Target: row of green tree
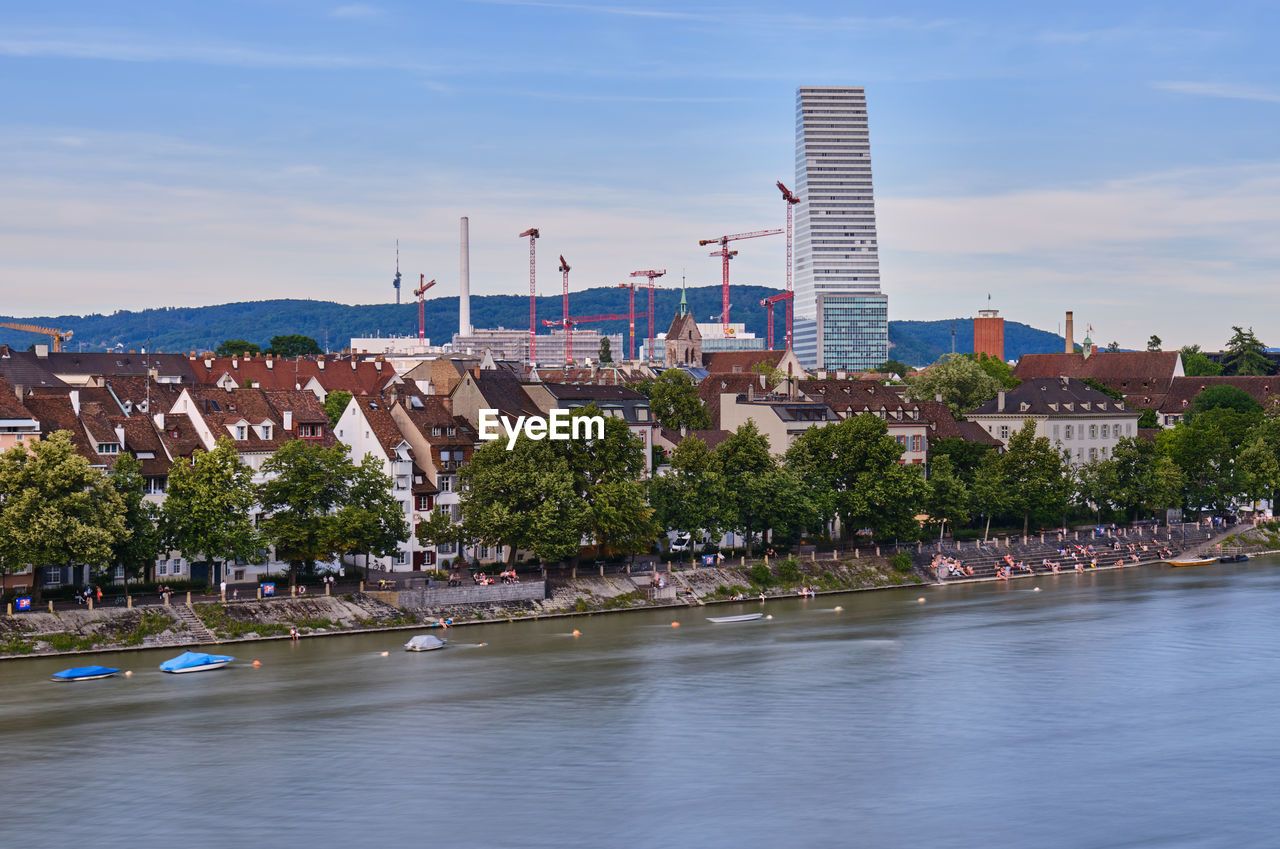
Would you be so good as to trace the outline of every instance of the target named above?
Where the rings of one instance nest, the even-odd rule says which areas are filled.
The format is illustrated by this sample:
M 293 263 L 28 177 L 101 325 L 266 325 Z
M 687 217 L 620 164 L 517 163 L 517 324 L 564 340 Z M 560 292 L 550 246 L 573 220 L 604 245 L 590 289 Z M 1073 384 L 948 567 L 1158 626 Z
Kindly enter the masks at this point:
M 36 592 L 43 584 L 43 569 L 67 565 L 86 565 L 97 568 L 123 567 L 126 580 L 150 578 L 156 559 L 174 550 L 196 563 L 266 562 L 271 547 L 278 559 L 289 563 L 292 581 L 299 570 L 346 555 L 391 555 L 410 532 L 390 481 L 372 457 L 355 464 L 343 444 L 326 447 L 298 439 L 286 443 L 262 464 L 265 482 L 255 485 L 251 468 L 241 462 L 232 440 L 222 438 L 211 451 L 196 450 L 190 462 L 176 462 L 169 471 L 167 495 L 161 507 L 149 500 L 141 461 L 126 453 L 119 455 L 109 473 L 93 467 L 77 452 L 67 431 L 58 431 L 35 443 L 15 446 L 0 455 L 0 572 L 13 573 L 33 568 Z

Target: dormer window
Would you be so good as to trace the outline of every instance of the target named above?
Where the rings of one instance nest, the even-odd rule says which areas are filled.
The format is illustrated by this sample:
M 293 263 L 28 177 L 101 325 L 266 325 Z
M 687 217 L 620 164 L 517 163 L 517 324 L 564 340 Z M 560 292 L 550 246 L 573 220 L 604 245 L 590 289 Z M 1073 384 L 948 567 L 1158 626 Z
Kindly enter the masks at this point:
M 235 437 L 236 441 L 243 441 L 247 439 L 247 426 L 243 425 L 237 425 L 235 428 Z
M 272 439 L 272 432 L 273 430 L 272 425 L 268 424 L 261 425 L 262 439 L 268 441 Z
M 97 448 L 97 453 L 105 455 L 111 455 L 118 454 L 120 450 L 120 443 L 107 442 L 105 443 L 98 443 Z
M 455 437 L 457 434 L 457 430 L 456 426 L 449 426 L 446 430 L 446 435 L 449 437 Z
M 434 437 L 438 437 L 442 435 L 442 428 L 439 426 L 433 426 L 431 429 L 431 435 Z

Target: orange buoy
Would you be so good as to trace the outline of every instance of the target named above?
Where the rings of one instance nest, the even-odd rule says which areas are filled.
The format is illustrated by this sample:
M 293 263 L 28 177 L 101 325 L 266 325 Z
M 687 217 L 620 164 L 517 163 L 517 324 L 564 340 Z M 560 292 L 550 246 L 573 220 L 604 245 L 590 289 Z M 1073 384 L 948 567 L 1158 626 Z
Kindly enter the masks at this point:
M 916 599 L 918 603 L 925 603 L 926 599 L 924 597 L 920 597 Z
M 254 660 L 252 664 L 253 667 L 257 668 L 261 666 L 261 664 L 259 660 Z
M 577 637 L 581 636 L 581 631 L 576 629 L 572 632 L 572 636 Z
M 124 672 L 126 678 L 127 677 L 131 677 L 133 673 L 132 672 L 131 670 Z
M 672 628 L 676 628 L 680 627 L 680 623 L 678 621 L 674 621 L 670 624 Z

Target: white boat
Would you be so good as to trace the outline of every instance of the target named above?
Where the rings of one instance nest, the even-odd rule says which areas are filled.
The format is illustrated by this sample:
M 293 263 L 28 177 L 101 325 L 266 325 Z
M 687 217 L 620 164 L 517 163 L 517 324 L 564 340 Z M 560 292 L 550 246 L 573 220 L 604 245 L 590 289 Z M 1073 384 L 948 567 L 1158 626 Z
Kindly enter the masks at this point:
M 1170 559 L 1166 561 L 1170 566 L 1176 568 L 1198 566 L 1208 565 L 1217 562 L 1216 558 L 1212 557 L 1191 557 L 1187 558 Z
M 159 665 L 159 670 L 176 674 L 211 670 L 221 668 L 235 660 L 233 656 L 214 655 L 189 651 Z
M 743 622 L 757 620 L 764 617 L 764 613 L 750 613 L 746 614 L 722 617 L 708 617 L 708 621 L 713 623 L 720 624 Z
M 428 651 L 437 650 L 445 647 L 447 641 L 431 635 L 417 635 L 410 639 L 404 646 L 405 650 L 410 651 Z

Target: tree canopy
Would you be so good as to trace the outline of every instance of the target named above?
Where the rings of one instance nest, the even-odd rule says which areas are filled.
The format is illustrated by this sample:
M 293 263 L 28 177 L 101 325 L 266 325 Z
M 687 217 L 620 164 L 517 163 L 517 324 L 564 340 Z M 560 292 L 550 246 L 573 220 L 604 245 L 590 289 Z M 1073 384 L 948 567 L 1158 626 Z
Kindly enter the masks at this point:
M 324 401 L 324 408 L 333 428 L 338 422 L 353 396 L 350 392 L 341 389 L 328 391 Z
M 261 353 L 261 347 L 257 344 L 241 339 L 224 340 L 215 350 L 215 356 L 222 358 L 243 356 L 246 354 L 257 354 Z
M 76 452 L 68 431 L 55 431 L 37 442 L 16 444 L 0 455 L 0 571 L 7 573 L 20 572 L 30 566 L 34 573 L 34 591 L 39 594 L 45 568 L 66 565 L 106 566 L 112 562 L 116 547 L 128 540 L 131 532 L 125 524 L 126 503 L 101 470 L 92 468 L 84 457 Z
M 1270 360 L 1264 353 L 1266 346 L 1258 340 L 1251 326 L 1247 331 L 1238 326 L 1232 326 L 1233 334 L 1229 340 L 1223 353 L 1223 373 L 1230 375 L 1268 375 L 1273 373 L 1274 367 Z
M 644 385 L 642 389 L 650 400 L 651 413 L 662 427 L 672 430 L 683 428 L 694 430 L 706 429 L 710 427 L 709 413 L 698 395 L 696 384 L 689 374 L 679 369 L 670 368 L 665 370 L 654 380 Z
M 212 451 L 196 450 L 190 462 L 176 461 L 170 471 L 167 496 L 162 511 L 163 538 L 167 544 L 192 558 L 213 561 L 247 560 L 258 556 L 263 544 L 262 538 L 253 523 L 252 512 L 257 500 L 257 493 L 252 481 L 252 471 L 240 461 L 234 443 L 226 436 L 220 438 Z
M 323 352 L 317 341 L 312 337 L 294 333 L 296 334 L 277 335 L 272 337 L 266 352 L 281 357 L 293 357 L 311 355 L 319 355 Z
M 962 418 L 965 413 L 996 397 L 1002 386 L 1000 379 L 994 377 L 973 357 L 962 354 L 947 354 L 926 370 L 907 379 L 908 395 L 911 399 L 931 401 L 940 396 L 955 417 Z

